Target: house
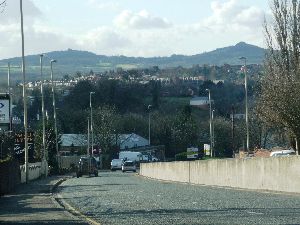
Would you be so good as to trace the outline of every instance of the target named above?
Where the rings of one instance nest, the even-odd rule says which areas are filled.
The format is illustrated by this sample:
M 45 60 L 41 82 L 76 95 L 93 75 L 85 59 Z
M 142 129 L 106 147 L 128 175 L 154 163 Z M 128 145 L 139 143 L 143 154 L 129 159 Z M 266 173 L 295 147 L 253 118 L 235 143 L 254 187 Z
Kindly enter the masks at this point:
M 234 114 L 234 119 L 239 119 L 237 120 L 241 119 L 245 119 L 245 114 Z M 232 119 L 233 118 L 233 114 L 230 114 L 230 118 Z
M 63 155 L 69 155 L 73 153 L 82 152 L 84 152 L 87 148 L 87 139 L 86 135 L 80 134 L 62 134 L 60 140 L 60 154 Z
M 87 149 L 87 135 L 81 134 L 63 134 L 61 137 L 60 154 L 63 155 L 69 155 L 73 153 L 81 152 L 85 152 Z M 136 148 L 140 147 L 144 147 L 149 145 L 149 141 L 146 139 L 136 134 L 132 133 L 130 134 L 129 134 L 112 135 L 112 145 L 117 144 L 120 148 L 120 150 L 124 150 Z
M 149 141 L 146 139 L 134 133 L 130 133 L 132 134 L 122 134 L 118 136 L 118 141 L 117 141 L 121 151 L 123 150 L 135 148 L 148 146 L 149 145 Z
M 191 106 L 195 106 L 201 108 L 207 108 L 209 104 L 209 98 L 207 97 L 195 97 L 190 100 L 190 104 Z

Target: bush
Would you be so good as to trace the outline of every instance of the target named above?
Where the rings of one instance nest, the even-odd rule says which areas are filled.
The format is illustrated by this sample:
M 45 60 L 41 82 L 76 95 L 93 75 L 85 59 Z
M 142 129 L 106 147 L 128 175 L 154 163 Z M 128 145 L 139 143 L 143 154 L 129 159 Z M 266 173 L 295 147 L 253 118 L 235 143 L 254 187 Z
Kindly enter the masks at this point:
M 187 161 L 187 152 L 183 152 L 176 154 L 175 157 L 176 161 Z

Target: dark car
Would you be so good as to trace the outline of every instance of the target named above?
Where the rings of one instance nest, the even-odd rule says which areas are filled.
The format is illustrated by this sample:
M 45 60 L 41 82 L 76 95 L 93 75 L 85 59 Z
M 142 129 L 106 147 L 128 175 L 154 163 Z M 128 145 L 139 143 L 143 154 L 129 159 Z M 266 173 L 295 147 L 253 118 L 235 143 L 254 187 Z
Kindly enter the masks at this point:
M 96 178 L 98 175 L 97 162 L 95 158 L 91 156 L 87 156 L 85 157 L 81 157 L 78 163 L 76 175 L 77 175 L 77 178 L 81 177 L 83 175 L 89 175 L 94 174 Z

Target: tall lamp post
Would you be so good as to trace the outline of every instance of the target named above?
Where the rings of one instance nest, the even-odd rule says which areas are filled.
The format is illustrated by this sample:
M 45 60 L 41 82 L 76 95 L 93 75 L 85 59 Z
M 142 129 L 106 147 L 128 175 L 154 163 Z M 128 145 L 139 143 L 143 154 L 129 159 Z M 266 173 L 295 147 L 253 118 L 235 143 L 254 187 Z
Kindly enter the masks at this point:
M 57 156 L 58 154 L 58 139 L 57 122 L 56 108 L 55 93 L 54 87 L 53 74 L 53 63 L 56 63 L 57 61 L 53 59 L 50 61 L 51 77 L 52 93 L 53 100 L 53 104 L 54 120 L 55 137 L 56 150 Z
M 28 131 L 27 126 L 28 128 L 27 119 L 27 104 L 26 85 L 25 66 L 25 62 L 24 43 L 24 38 L 23 19 L 23 2 L 24 1 L 20 0 L 20 12 L 21 26 L 21 30 L 22 50 L 22 67 L 23 87 L 23 101 L 24 107 L 23 105 L 24 117 L 24 126 L 25 146 L 25 172 L 26 182 L 27 184 L 29 179 L 28 154 Z
M 148 105 L 148 135 L 149 147 L 151 144 L 151 123 L 150 110 L 152 106 L 153 105 Z
M 96 93 L 94 92 L 90 92 L 90 105 L 91 121 L 90 127 L 91 129 L 91 143 L 92 155 L 93 155 L 94 143 L 94 139 L 93 124 L 93 112 L 92 108 L 93 110 L 92 105 L 92 95 Z
M 248 98 L 247 77 L 247 69 L 246 65 L 247 59 L 246 57 L 239 57 L 241 58 L 239 59 L 244 61 L 244 66 L 245 82 L 245 115 L 246 119 L 245 117 L 246 123 L 246 145 L 247 151 L 249 154 L 249 129 L 248 112 Z
M 210 89 L 206 89 L 207 93 L 208 91 L 209 97 L 209 106 L 210 122 L 210 154 L 212 158 L 213 155 L 213 138 L 212 134 L 213 136 L 212 131 L 212 111 L 211 96 L 211 91 Z

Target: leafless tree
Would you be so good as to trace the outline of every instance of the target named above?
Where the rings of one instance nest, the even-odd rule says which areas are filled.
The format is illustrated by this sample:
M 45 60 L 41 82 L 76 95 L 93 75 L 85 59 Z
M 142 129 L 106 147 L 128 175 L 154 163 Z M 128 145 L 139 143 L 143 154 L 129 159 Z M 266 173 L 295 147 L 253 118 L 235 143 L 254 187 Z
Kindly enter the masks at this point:
M 300 78 L 299 64 L 300 48 L 300 7 L 299 0 L 272 0 L 272 5 L 273 21 L 266 22 L 264 27 L 268 51 L 265 62 L 265 75 L 262 84 L 262 91 L 259 106 L 260 115 L 265 121 L 278 124 L 278 125 L 286 128 L 292 135 L 296 142 L 296 149 L 300 139 Z
M 4 0 L 0 1 L 0 12 L 3 12 L 4 8 L 6 7 L 7 1 L 8 0 Z

